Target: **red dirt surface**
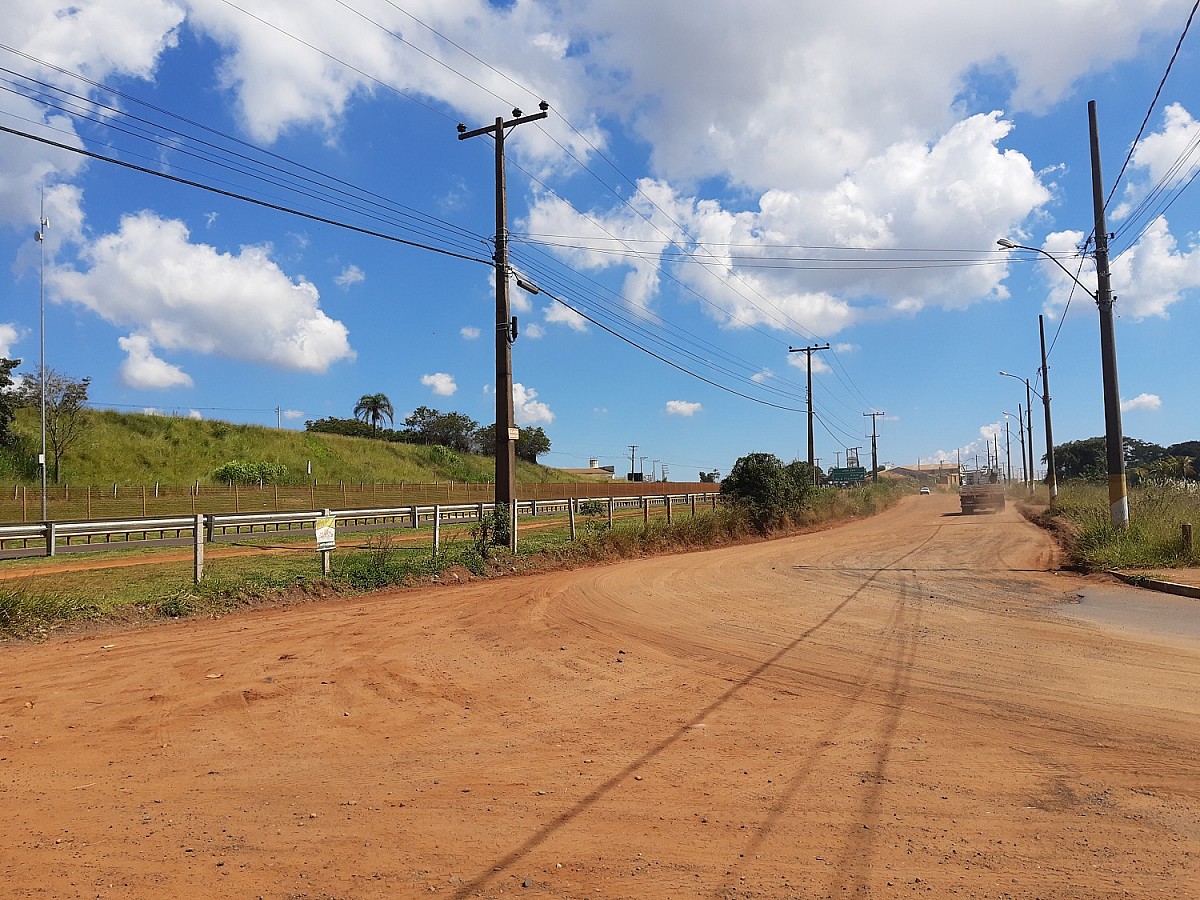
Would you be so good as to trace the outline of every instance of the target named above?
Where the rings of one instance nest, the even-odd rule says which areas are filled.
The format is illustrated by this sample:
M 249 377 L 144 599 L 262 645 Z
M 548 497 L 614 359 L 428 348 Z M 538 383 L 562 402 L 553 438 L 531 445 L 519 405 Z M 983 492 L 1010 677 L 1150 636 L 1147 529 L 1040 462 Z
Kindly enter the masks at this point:
M 695 898 L 923 897 L 1034 898 L 1200 898 L 1200 642 L 1157 643 L 1150 632 L 1135 638 L 1058 615 L 1055 606 L 1075 601 L 1081 578 L 1053 573 L 1053 544 L 1012 510 L 995 516 L 956 516 L 953 496 L 910 498 L 881 516 L 813 535 L 593 568 L 335 600 L 0 649 L 0 895 L 15 897 L 521 897 Z M 1179 598 L 1180 615 L 1196 616 L 1200 603 Z

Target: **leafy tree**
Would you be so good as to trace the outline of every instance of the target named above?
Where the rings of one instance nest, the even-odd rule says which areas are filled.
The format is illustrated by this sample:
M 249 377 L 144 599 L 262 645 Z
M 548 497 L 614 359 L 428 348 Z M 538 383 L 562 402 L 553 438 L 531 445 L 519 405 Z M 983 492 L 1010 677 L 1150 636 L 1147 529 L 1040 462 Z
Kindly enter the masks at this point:
M 803 488 L 795 481 L 795 470 L 789 471 L 777 457 L 768 453 L 753 453 L 738 459 L 722 484 L 720 492 L 722 496 L 745 510 L 755 528 L 762 534 L 783 523 L 789 511 L 800 504 L 804 496 Z
M 702 483 L 716 483 L 720 478 L 720 471 L 714 470 L 710 472 L 705 472 L 703 471 L 699 472 L 699 481 Z
M 53 482 L 60 482 L 61 460 L 66 453 L 81 437 L 87 425 L 89 411 L 86 406 L 90 377 L 76 380 L 49 367 L 43 368 L 39 366 L 35 373 L 24 375 L 24 380 L 18 392 L 20 405 L 40 408 L 43 378 L 45 383 L 46 425 L 47 442 L 53 459 Z
M 20 364 L 21 360 L 0 357 L 0 447 L 11 447 L 15 445 L 18 439 L 11 426 L 15 416 L 15 410 L 21 401 L 19 391 L 13 390 L 12 370 Z
M 520 428 L 514 454 L 520 459 L 536 463 L 539 456 L 549 452 L 551 447 L 551 442 L 541 427 Z M 495 423 L 477 428 L 473 438 L 475 452 L 484 455 L 493 455 L 495 447 Z
M 373 435 L 377 432 L 379 424 L 386 418 L 389 422 L 394 422 L 395 411 L 393 405 L 385 394 L 381 393 L 362 395 L 354 408 L 354 416 L 371 425 Z
M 1125 436 L 1123 445 L 1125 459 L 1127 466 L 1138 467 L 1147 466 L 1167 456 L 1167 451 L 1162 447 L 1156 444 Z
M 421 406 L 405 419 L 406 432 L 413 443 L 442 445 L 458 452 L 470 453 L 473 449 L 475 435 L 479 428 L 479 423 L 467 416 L 458 412 L 442 413 L 435 409 Z

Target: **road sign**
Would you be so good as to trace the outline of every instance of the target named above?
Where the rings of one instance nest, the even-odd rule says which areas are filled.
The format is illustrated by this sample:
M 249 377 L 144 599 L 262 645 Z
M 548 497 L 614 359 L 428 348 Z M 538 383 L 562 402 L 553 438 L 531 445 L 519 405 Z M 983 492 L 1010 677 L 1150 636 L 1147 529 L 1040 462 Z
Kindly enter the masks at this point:
M 865 467 L 857 466 L 859 467 L 833 468 L 829 471 L 829 479 L 832 484 L 853 484 L 861 482 L 865 480 L 867 476 L 867 471 Z

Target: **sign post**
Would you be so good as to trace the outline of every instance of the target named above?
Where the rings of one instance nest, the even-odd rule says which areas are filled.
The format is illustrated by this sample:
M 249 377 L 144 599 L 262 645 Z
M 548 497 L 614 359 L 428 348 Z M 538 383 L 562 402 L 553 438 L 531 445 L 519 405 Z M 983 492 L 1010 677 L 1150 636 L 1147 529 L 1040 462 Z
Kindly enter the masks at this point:
M 331 573 L 331 554 L 335 547 L 335 529 L 336 517 L 332 515 L 330 510 L 324 509 L 322 515 L 317 517 L 315 521 L 315 528 L 317 547 L 321 554 L 322 562 L 322 577 L 329 577 Z

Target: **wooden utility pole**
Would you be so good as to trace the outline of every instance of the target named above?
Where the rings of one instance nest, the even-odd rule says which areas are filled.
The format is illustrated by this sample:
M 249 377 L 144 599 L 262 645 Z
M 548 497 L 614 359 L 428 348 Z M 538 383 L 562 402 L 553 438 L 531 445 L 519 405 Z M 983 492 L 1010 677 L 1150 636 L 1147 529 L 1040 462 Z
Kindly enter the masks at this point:
M 514 420 L 513 379 L 511 346 L 515 338 L 515 323 L 510 315 L 508 250 L 507 243 L 507 210 L 504 145 L 507 130 L 511 130 L 518 125 L 546 118 L 549 105 L 542 100 L 539 113 L 525 116 L 520 109 L 513 109 L 513 118 L 507 121 L 498 116 L 493 124 L 469 131 L 462 122 L 457 125 L 459 141 L 486 134 L 493 137 L 495 146 L 496 232 L 494 257 L 496 288 L 496 422 L 495 429 L 496 503 L 505 503 L 511 510 L 517 499 L 515 473 L 516 464 L 515 446 L 518 435 Z M 510 538 L 510 545 L 516 541 L 514 533 Z
M 816 345 L 802 348 L 789 348 L 789 352 L 804 352 L 806 356 L 807 384 L 807 410 L 808 442 L 807 446 L 808 454 L 807 460 L 816 482 L 816 474 L 814 464 L 815 455 L 814 448 L 814 417 L 812 375 L 812 353 L 816 351 L 829 350 L 831 346 L 827 343 L 823 346 Z

